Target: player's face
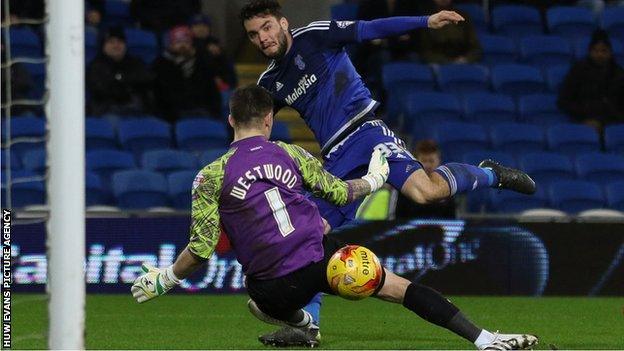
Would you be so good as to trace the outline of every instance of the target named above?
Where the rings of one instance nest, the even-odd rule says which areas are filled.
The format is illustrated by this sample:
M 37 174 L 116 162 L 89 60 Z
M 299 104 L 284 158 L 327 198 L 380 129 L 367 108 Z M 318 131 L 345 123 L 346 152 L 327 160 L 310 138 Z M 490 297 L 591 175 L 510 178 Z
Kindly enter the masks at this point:
M 441 158 L 439 153 L 435 152 L 431 153 L 427 153 L 417 154 L 416 157 L 422 164 L 424 169 L 427 173 L 429 173 L 436 169 L 436 168 L 440 166 L 441 162 Z
M 284 18 L 278 19 L 274 16 L 269 15 L 267 16 L 257 16 L 245 21 L 244 24 L 248 37 L 264 56 L 270 59 L 280 59 L 286 54 L 288 47 L 288 21 Z

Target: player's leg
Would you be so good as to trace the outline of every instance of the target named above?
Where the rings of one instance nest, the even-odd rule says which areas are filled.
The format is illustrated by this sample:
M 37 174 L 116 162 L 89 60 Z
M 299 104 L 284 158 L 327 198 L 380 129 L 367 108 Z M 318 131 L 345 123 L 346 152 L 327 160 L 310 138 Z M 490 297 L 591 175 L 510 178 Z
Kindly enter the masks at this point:
M 450 163 L 442 165 L 429 175 L 421 169 L 411 174 L 399 189 L 402 193 L 418 203 L 425 204 L 437 201 L 454 195 L 469 192 L 486 187 L 508 189 L 527 194 L 535 193 L 535 183 L 529 176 L 522 171 L 502 166 L 492 160 L 485 160 L 478 166 L 460 163 Z
M 458 308 L 438 292 L 426 286 L 414 283 L 385 269 L 385 277 L 382 288 L 377 292 L 376 297 L 389 302 L 400 303 L 408 309 L 429 322 L 445 328 L 473 343 L 480 349 L 489 350 L 504 350 L 523 349 L 534 346 L 538 341 L 537 337 L 529 334 L 502 334 L 492 333 L 477 326 L 465 317 Z

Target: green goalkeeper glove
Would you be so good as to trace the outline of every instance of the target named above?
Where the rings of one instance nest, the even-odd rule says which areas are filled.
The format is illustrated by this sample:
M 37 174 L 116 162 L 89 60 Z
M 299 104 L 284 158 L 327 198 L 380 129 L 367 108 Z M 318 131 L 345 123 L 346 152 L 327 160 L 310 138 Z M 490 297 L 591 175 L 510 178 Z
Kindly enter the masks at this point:
M 371 193 L 376 191 L 381 188 L 386 181 L 388 177 L 389 173 L 389 167 L 387 159 L 384 155 L 379 149 L 375 149 L 372 154 L 369 164 L 368 173 L 361 178 L 365 180 L 370 184 L 371 189 Z
M 136 278 L 131 289 L 134 298 L 140 303 L 142 303 L 164 294 L 172 288 L 180 283 L 180 281 L 173 272 L 172 266 L 170 266 L 165 269 L 160 269 L 143 264 L 142 267 L 144 274 Z

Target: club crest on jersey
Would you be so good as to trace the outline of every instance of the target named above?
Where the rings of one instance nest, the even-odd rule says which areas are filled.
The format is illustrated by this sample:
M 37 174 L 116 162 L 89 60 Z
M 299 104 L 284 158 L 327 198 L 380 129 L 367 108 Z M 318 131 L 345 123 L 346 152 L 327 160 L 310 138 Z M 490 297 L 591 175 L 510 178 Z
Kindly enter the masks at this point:
M 343 29 L 355 23 L 354 21 L 336 21 L 336 24 L 338 27 Z
M 291 105 L 301 96 L 306 94 L 308 88 L 314 84 L 317 80 L 315 74 L 310 75 L 306 74 L 299 80 L 298 84 L 289 95 L 285 98 L 285 102 L 289 105 Z
M 204 176 L 201 172 L 199 173 L 198 173 L 194 179 L 192 186 L 193 189 L 197 188 L 200 184 L 204 182 Z
M 294 61 L 296 65 L 300 70 L 304 70 L 306 66 L 305 61 L 304 63 L 303 59 L 299 53 L 295 58 Z
M 280 91 L 282 89 L 283 85 L 282 83 L 278 82 L 276 82 L 276 91 Z

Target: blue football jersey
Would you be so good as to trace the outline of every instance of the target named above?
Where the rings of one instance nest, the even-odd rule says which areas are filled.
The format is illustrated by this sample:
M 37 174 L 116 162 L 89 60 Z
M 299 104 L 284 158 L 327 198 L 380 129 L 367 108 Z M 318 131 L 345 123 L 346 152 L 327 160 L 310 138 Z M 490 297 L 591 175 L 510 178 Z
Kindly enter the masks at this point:
M 327 151 L 326 146 L 334 142 L 339 135 L 362 117 L 377 108 L 379 103 L 372 99 L 370 92 L 355 69 L 344 48 L 345 44 L 357 42 L 358 21 L 319 21 L 291 31 L 293 39 L 292 47 L 281 60 L 271 60 L 267 69 L 259 78 L 258 84 L 268 90 L 272 95 L 275 101 L 276 110 L 285 106 L 289 106 L 297 110 L 314 134 L 323 151 Z

